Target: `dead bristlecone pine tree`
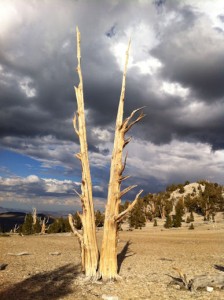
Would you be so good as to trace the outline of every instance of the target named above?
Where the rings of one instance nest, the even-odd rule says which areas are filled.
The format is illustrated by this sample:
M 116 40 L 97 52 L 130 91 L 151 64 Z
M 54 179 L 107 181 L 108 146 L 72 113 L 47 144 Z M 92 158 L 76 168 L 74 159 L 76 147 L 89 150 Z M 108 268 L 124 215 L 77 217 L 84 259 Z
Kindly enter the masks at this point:
M 92 185 L 90 172 L 86 134 L 86 128 L 84 110 L 83 86 L 81 68 L 80 32 L 77 27 L 77 55 L 78 63 L 77 70 L 79 78 L 79 85 L 75 89 L 78 109 L 73 121 L 75 131 L 79 138 L 80 146 L 80 152 L 75 156 L 80 160 L 82 168 L 82 174 L 81 195 L 77 191 L 82 203 L 82 214 L 80 214 L 82 225 L 82 234 L 75 229 L 74 223 L 71 215 L 69 215 L 69 222 L 74 233 L 78 238 L 81 246 L 82 262 L 83 270 L 88 277 L 100 278 L 103 280 L 113 280 L 118 278 L 117 251 L 118 227 L 123 218 L 132 210 L 142 192 L 142 190 L 137 194 L 133 202 L 129 205 L 127 209 L 119 213 L 119 208 L 121 201 L 121 197 L 132 189 L 136 187 L 136 184 L 121 190 L 121 183 L 130 176 L 123 176 L 127 158 L 127 154 L 123 160 L 123 148 L 130 142 L 131 138 L 126 138 L 125 135 L 131 128 L 145 116 L 142 112 L 133 120 L 134 115 L 143 109 L 141 108 L 135 110 L 123 121 L 125 93 L 126 75 L 129 55 L 130 41 L 126 54 L 126 58 L 123 76 L 120 98 L 117 115 L 114 141 L 114 145 L 111 162 L 110 175 L 104 225 L 101 253 L 100 258 L 97 246 L 96 235 L 95 221 L 92 190 Z
M 80 152 L 75 155 L 80 160 L 81 164 L 82 173 L 81 194 L 77 192 L 81 200 L 82 206 L 82 214 L 79 214 L 82 224 L 82 235 L 75 227 L 73 221 L 72 215 L 69 215 L 69 222 L 74 234 L 78 237 L 81 249 L 82 269 L 86 276 L 92 278 L 96 277 L 98 268 L 99 258 L 99 253 L 97 245 L 96 235 L 95 216 L 93 203 L 92 188 L 92 184 L 89 164 L 88 151 L 86 128 L 84 109 L 83 83 L 81 67 L 81 58 L 80 35 L 78 28 L 77 29 L 77 61 L 78 59 L 77 71 L 79 79 L 79 83 L 78 87 L 75 87 L 76 98 L 77 100 L 77 113 L 74 115 L 73 124 L 75 131 L 79 139 L 80 145 Z

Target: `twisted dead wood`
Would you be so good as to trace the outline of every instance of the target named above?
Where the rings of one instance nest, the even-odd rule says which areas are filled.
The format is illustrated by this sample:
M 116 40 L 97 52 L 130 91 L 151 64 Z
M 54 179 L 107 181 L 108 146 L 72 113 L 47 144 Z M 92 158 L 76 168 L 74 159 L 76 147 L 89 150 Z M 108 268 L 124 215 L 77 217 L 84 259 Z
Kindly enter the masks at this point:
M 177 271 L 181 280 L 182 281 L 175 281 L 175 282 L 186 289 L 191 290 L 189 291 L 195 292 L 197 289 L 202 288 L 212 287 L 217 288 L 223 288 L 224 286 L 224 274 L 222 273 L 214 274 L 210 274 L 198 275 L 192 278 L 193 279 L 188 279 L 187 275 L 180 269 L 178 268 L 172 268 L 176 271 Z
M 119 208 L 122 196 L 135 187 L 136 186 L 130 186 L 121 191 L 121 182 L 125 180 L 130 176 L 122 176 L 125 168 L 127 156 L 125 158 L 124 163 L 122 163 L 122 155 L 124 147 L 130 142 L 130 138 L 125 139 L 125 135 L 131 128 L 135 124 L 141 120 L 145 115 L 141 112 L 134 121 L 132 120 L 136 113 L 141 110 L 141 108 L 134 110 L 128 118 L 123 121 L 123 116 L 125 95 L 126 75 L 129 55 L 130 43 L 129 42 L 126 54 L 125 66 L 124 69 L 122 83 L 120 98 L 117 115 L 113 150 L 111 162 L 110 175 L 110 179 L 108 189 L 107 206 L 106 204 L 103 238 L 101 251 L 100 268 L 100 275 L 103 280 L 114 279 L 118 278 L 117 269 L 117 239 L 118 223 L 129 213 L 136 203 L 138 198 L 143 191 L 140 191 L 131 205 L 123 212 L 119 215 Z
M 75 155 L 81 162 L 82 175 L 81 190 L 81 194 L 78 194 L 81 200 L 82 206 L 82 214 L 80 214 L 80 217 L 83 227 L 82 239 L 79 234 L 75 233 L 73 224 L 71 221 L 71 216 L 69 216 L 69 222 L 71 227 L 73 231 L 79 239 L 81 248 L 82 256 L 82 267 L 87 277 L 96 277 L 98 267 L 98 263 L 99 257 L 96 236 L 95 219 L 93 202 L 92 189 L 92 184 L 89 164 L 87 140 L 84 107 L 83 84 L 82 74 L 81 67 L 81 51 L 80 42 L 81 38 L 80 33 L 78 28 L 76 29 L 77 35 L 77 59 L 78 63 L 77 67 L 77 71 L 79 79 L 79 83 L 78 87 L 74 87 L 76 95 L 77 103 L 77 113 L 74 115 L 73 122 L 74 129 L 79 139 L 80 145 L 80 152 Z

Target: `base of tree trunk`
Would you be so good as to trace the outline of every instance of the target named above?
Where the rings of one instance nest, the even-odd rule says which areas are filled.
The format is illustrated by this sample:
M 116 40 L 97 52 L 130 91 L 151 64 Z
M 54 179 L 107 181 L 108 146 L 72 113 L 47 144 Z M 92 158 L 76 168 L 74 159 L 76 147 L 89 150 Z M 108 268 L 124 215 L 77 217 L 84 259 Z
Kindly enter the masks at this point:
M 100 276 L 103 281 L 114 280 L 115 280 L 119 277 L 117 273 L 118 269 L 117 260 L 117 225 L 115 221 L 113 219 L 105 218 L 104 229 L 103 239 L 102 244 L 102 248 L 100 258 L 100 267 L 99 272 Z

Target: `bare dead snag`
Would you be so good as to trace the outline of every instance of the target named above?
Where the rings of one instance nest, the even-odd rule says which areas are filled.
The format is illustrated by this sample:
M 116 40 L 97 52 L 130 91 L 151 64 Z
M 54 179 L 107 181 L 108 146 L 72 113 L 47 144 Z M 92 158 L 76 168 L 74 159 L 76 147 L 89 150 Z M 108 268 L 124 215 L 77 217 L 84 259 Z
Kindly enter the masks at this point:
M 12 231 L 12 233 L 17 233 L 18 229 L 19 229 L 19 225 L 15 224 L 14 228 L 10 231 Z
M 46 223 L 47 225 L 49 221 L 49 216 L 46 220 L 45 216 L 42 220 L 40 217 L 41 232 L 41 234 L 45 234 L 47 229 L 49 229 L 46 227 Z
M 122 176 L 126 165 L 127 155 L 122 163 L 122 155 L 124 147 L 131 141 L 131 138 L 125 138 L 125 134 L 138 122 L 145 116 L 142 112 L 134 119 L 135 114 L 143 109 L 141 108 L 137 109 L 132 112 L 129 117 L 123 121 L 123 116 L 125 93 L 126 76 L 129 52 L 130 42 L 126 54 L 126 59 L 122 82 L 122 86 L 117 116 L 114 143 L 114 147 L 111 162 L 110 177 L 107 202 L 105 216 L 104 229 L 100 263 L 99 276 L 104 280 L 118 278 L 117 269 L 117 238 L 118 224 L 132 209 L 136 203 L 142 191 L 137 194 L 134 200 L 125 211 L 119 214 L 119 208 L 122 196 L 137 186 L 134 185 L 130 186 L 121 191 L 121 183 L 131 176 Z M 77 27 L 77 59 L 78 61 L 77 70 L 79 78 L 79 85 L 75 89 L 77 101 L 77 112 L 73 119 L 73 124 L 75 132 L 79 138 L 80 146 L 80 152 L 76 154 L 77 159 L 81 162 L 82 174 L 81 193 L 75 191 L 80 198 L 82 205 L 82 214 L 79 214 L 82 224 L 82 234 L 76 231 L 71 214 L 68 216 L 70 225 L 73 232 L 78 238 L 81 247 L 82 267 L 87 277 L 97 277 L 99 257 L 96 238 L 96 230 L 92 191 L 92 183 L 89 165 L 88 150 L 84 109 L 83 84 L 81 67 L 80 33 Z
M 35 225 L 37 221 L 37 212 L 36 208 L 33 208 L 32 215 L 33 221 L 33 225 Z
M 130 142 L 130 138 L 125 139 L 125 135 L 135 123 L 139 122 L 144 116 L 142 112 L 133 122 L 132 119 L 134 116 L 141 108 L 133 111 L 130 116 L 123 121 L 123 116 L 125 95 L 126 75 L 129 55 L 130 41 L 128 47 L 126 54 L 126 58 L 123 76 L 121 92 L 117 115 L 115 132 L 114 145 L 111 162 L 110 174 L 110 178 L 108 190 L 107 204 L 106 206 L 104 228 L 100 264 L 100 275 L 104 281 L 118 278 L 117 269 L 118 269 L 117 262 L 117 240 L 118 224 L 125 215 L 133 208 L 136 203 L 138 198 L 142 191 L 139 192 L 131 205 L 121 214 L 119 214 L 119 208 L 121 201 L 121 197 L 136 186 L 131 186 L 121 191 L 120 190 L 121 182 L 130 177 L 122 175 L 125 168 L 127 156 L 126 155 L 124 163 L 122 163 L 122 155 L 124 147 Z
M 75 90 L 77 102 L 77 113 L 74 117 L 73 122 L 74 129 L 79 139 L 80 145 L 80 153 L 76 154 L 76 157 L 81 161 L 82 175 L 81 194 L 79 194 L 82 204 L 82 213 L 80 216 L 83 226 L 83 230 L 82 239 L 76 234 L 81 242 L 80 242 L 82 254 L 82 266 L 85 273 L 87 277 L 96 277 L 98 267 L 99 253 L 97 245 L 96 236 L 95 219 L 93 203 L 92 190 L 92 184 L 89 165 L 88 150 L 86 132 L 86 127 L 84 109 L 83 83 L 81 67 L 81 56 L 80 37 L 80 33 L 78 28 L 76 28 L 77 36 L 77 61 L 78 59 L 77 71 L 79 79 L 79 83 L 78 87 L 75 87 Z M 74 229 L 71 225 L 71 227 L 74 233 Z

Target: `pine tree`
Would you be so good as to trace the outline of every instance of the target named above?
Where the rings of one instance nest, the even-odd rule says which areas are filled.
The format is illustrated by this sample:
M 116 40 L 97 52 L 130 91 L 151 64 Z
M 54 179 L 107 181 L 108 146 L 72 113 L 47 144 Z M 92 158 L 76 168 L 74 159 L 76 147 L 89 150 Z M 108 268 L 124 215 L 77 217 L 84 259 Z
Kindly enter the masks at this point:
M 134 228 L 136 229 L 140 228 L 140 229 L 145 226 L 146 220 L 144 212 L 143 203 L 142 199 L 138 201 L 134 208 L 130 213 L 129 219 L 128 220 L 130 228 Z
M 176 215 L 178 215 L 182 218 L 185 213 L 185 209 L 183 199 L 180 199 L 177 203 L 175 207 Z
M 173 227 L 177 227 L 175 228 L 180 227 L 181 227 L 182 218 L 180 214 L 179 213 L 175 213 L 177 214 L 173 215 Z
M 194 222 L 194 218 L 192 210 L 190 213 L 190 216 L 187 217 L 186 222 L 187 223 L 189 223 Z
M 173 227 L 173 223 L 172 219 L 170 215 L 168 215 L 167 214 L 166 219 L 164 226 L 165 228 L 169 228 Z
M 183 216 L 185 212 L 184 211 L 184 206 L 183 199 L 180 199 L 177 203 L 175 208 L 176 212 L 176 213 L 173 217 L 173 227 L 181 227 L 182 217 Z
M 194 226 L 192 222 L 188 229 L 190 230 L 194 230 Z
M 185 191 L 184 187 L 181 185 L 179 189 L 179 193 L 183 194 Z
M 78 212 L 77 211 L 74 215 L 74 225 L 77 230 L 80 230 L 82 227 L 82 223 Z
M 103 227 L 104 223 L 104 214 L 102 214 L 98 209 L 95 213 L 95 221 L 96 227 Z
M 40 233 L 41 231 L 41 225 L 39 219 L 37 219 L 36 222 L 37 223 L 33 225 L 33 233 Z
M 22 234 L 27 235 L 33 234 L 34 233 L 33 228 L 33 219 L 32 214 L 27 214 L 25 217 L 24 224 L 23 222 L 22 229 Z
M 192 223 L 194 220 L 194 216 L 192 210 L 190 213 L 190 219 Z
M 49 226 L 48 233 L 57 233 L 70 232 L 71 230 L 70 225 L 67 219 L 61 217 L 56 219 L 55 219 L 53 223 Z

